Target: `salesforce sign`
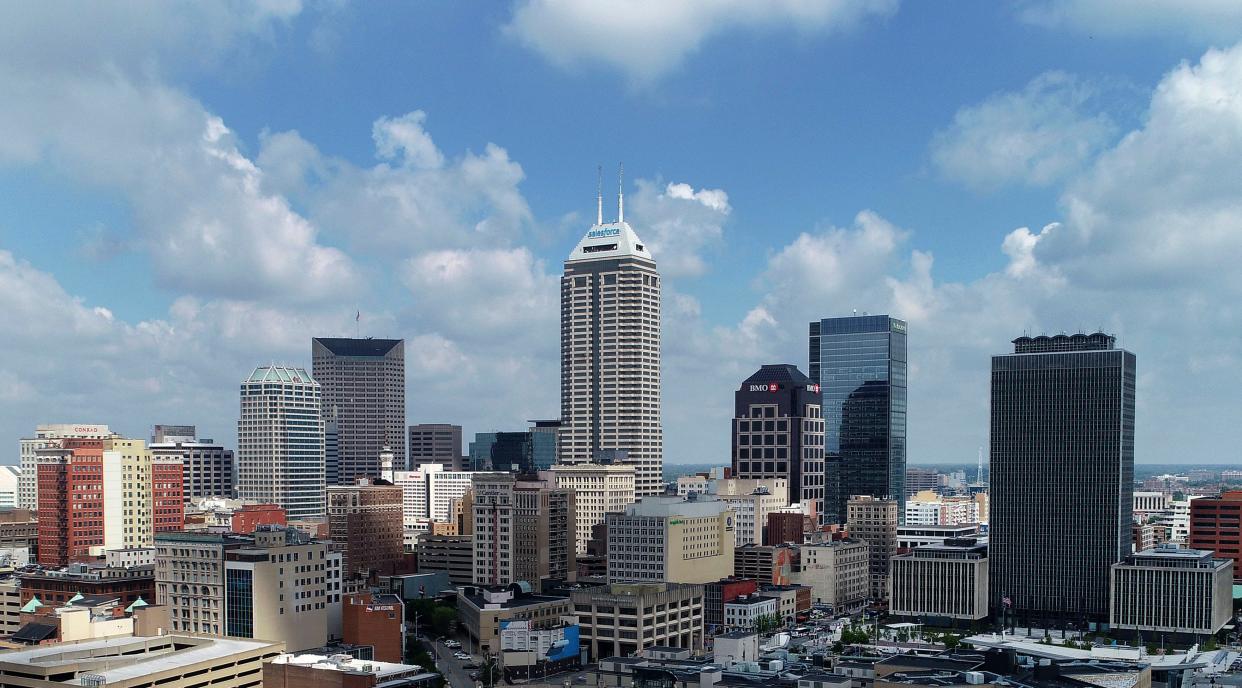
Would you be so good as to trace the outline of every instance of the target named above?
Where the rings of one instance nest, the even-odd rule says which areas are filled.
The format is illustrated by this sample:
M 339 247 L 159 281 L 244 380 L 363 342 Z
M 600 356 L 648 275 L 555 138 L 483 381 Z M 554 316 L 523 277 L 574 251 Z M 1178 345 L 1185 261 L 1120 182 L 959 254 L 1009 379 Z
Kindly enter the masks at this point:
M 587 236 L 588 239 L 606 238 L 619 236 L 620 232 L 620 228 L 612 227 L 614 228 L 605 228 L 589 230 Z

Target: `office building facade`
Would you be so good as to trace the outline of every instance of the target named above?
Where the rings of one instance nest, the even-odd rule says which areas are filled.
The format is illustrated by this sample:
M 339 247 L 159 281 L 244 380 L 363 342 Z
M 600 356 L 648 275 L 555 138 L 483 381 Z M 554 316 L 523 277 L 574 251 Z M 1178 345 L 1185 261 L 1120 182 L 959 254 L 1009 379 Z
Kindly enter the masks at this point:
M 1218 557 L 1231 559 L 1233 563 L 1233 573 L 1235 580 L 1242 581 L 1242 501 L 1242 490 L 1227 490 L 1218 497 L 1201 497 L 1190 501 L 1190 519 L 1188 539 L 1188 545 L 1192 548 L 1214 551 Z
M 543 482 L 518 481 L 512 474 L 492 473 L 476 477 L 473 493 L 474 553 L 474 582 L 483 585 L 507 585 L 523 580 L 538 590 L 547 579 L 565 580 L 576 573 L 575 522 L 575 496 L 572 490 L 556 488 Z
M 304 369 L 271 365 L 256 368 L 241 385 L 240 419 L 238 425 L 238 497 L 243 500 L 281 505 L 291 520 L 324 516 L 326 483 L 324 426 L 321 414 L 321 387 Z
M 19 459 L 21 471 L 18 487 L 18 507 L 34 511 L 38 509 L 37 470 L 36 452 L 40 449 L 59 447 L 61 439 L 107 439 L 121 436 L 110 430 L 109 426 L 101 424 L 70 423 L 72 424 L 37 424 L 34 437 L 20 439 L 19 444 Z
M 410 425 L 408 431 L 408 468 L 413 471 L 425 464 L 440 464 L 450 471 L 459 471 L 470 470 L 463 462 L 463 437 L 461 425 L 434 423 Z
M 404 553 L 402 513 L 403 507 L 403 492 L 401 487 L 390 484 L 378 484 L 368 478 L 358 478 L 353 485 L 329 486 L 327 492 L 329 539 L 343 546 L 343 564 L 345 576 L 366 578 L 370 573 L 393 574 L 402 567 Z
M 115 438 L 105 439 L 60 439 L 57 446 L 36 450 L 39 498 L 38 538 L 39 564 L 58 568 L 72 562 L 100 556 L 108 549 L 151 547 L 155 533 L 180 530 L 184 525 L 182 489 L 183 471 L 180 458 L 153 456 L 143 440 Z
M 1133 497 L 1135 354 L 1116 348 L 1114 337 L 1100 333 L 1090 335 L 1022 337 L 1014 340 L 1014 353 L 993 356 L 991 379 L 990 592 L 994 612 L 1002 608 L 1005 597 L 1010 600 L 1011 612 L 1019 618 L 1107 621 L 1109 606 L 1109 569 L 1130 552 Z M 1065 547 L 1065 537 L 1073 532 L 1076 545 Z
M 704 586 L 672 583 L 648 583 L 644 584 L 611 584 L 603 588 L 588 588 L 571 592 L 572 610 L 577 615 L 581 629 L 581 640 L 588 649 L 589 658 L 595 661 L 609 657 L 628 657 L 654 646 L 682 648 L 693 651 L 701 651 L 703 647 L 704 625 Z
M 867 543 L 869 551 L 870 592 L 873 599 L 879 600 L 887 597 L 892 556 L 896 553 L 898 522 L 898 502 L 894 499 L 859 495 L 850 499 L 847 504 L 847 521 L 850 535 Z
M 561 418 L 559 463 L 585 463 L 595 460 L 598 451 L 622 450 L 636 467 L 636 492 L 639 497 L 662 491 L 663 441 L 661 419 L 661 305 L 660 278 L 654 258 L 623 217 L 605 225 L 600 216 L 566 260 L 561 281 Z
M 810 378 L 820 384 L 825 424 L 824 448 L 826 505 L 821 523 L 842 523 L 846 516 L 846 503 L 853 495 L 891 497 L 899 501 L 899 514 L 905 494 L 907 435 L 907 322 L 885 315 L 865 315 L 824 319 L 810 324 Z
M 858 540 L 846 539 L 817 544 L 805 544 L 800 548 L 801 570 L 794 574 L 795 581 L 812 588 L 812 597 L 815 604 L 832 605 L 834 612 L 853 610 L 866 602 L 870 592 L 870 548 L 867 543 Z
M 1165 545 L 1131 555 L 1111 567 L 1110 596 L 1110 624 L 1114 628 L 1150 633 L 1168 633 L 1210 635 L 1220 630 L 1232 619 L 1233 562 L 1229 559 L 1215 558 L 1211 551 L 1180 548 L 1176 545 Z
M 349 484 L 357 477 L 381 477 L 379 455 L 386 447 L 393 452 L 395 467 L 406 469 L 405 349 L 403 339 L 343 338 L 316 337 L 312 339 L 312 375 L 321 387 L 322 407 L 335 412 L 338 431 L 340 484 Z
M 322 646 L 327 642 L 329 606 L 341 604 L 340 558 L 331 556 L 326 543 L 315 541 L 294 529 L 268 527 L 248 536 L 207 533 L 163 533 L 156 538 L 156 603 L 170 606 L 171 632 L 243 638 L 275 638 L 284 641 L 289 650 L 303 650 Z
M 522 475 L 532 475 L 541 470 L 549 470 L 556 462 L 557 436 L 552 433 L 531 429 L 524 431 L 477 433 L 469 449 L 470 469 L 477 471 L 502 471 Z
M 912 617 L 928 617 L 977 621 L 988 616 L 989 610 L 987 545 L 975 539 L 961 539 L 917 548 L 908 553 L 894 556 L 891 561 L 892 570 L 889 600 L 889 613 L 897 616 Z
M 824 436 L 825 424 L 822 412 L 820 386 L 791 364 L 763 366 L 744 381 L 734 395 L 735 411 L 732 426 L 732 463 L 735 475 L 742 479 L 782 479 L 788 481 L 790 500 L 812 505 L 815 514 L 823 513 L 825 478 Z
M 183 495 L 186 502 L 198 497 L 234 497 L 236 489 L 234 475 L 234 453 L 208 438 L 198 438 L 195 426 L 178 426 L 156 425 L 149 448 L 154 456 L 164 456 L 180 458 L 183 469 Z
M 604 522 L 607 513 L 620 512 L 635 501 L 635 471 L 633 465 L 605 465 L 590 463 L 577 464 L 563 464 L 554 466 L 552 471 L 555 477 L 557 487 L 573 491 L 576 497 L 575 547 L 579 555 L 586 555 L 587 543 L 591 540 L 593 527 Z
M 705 498 L 665 496 L 649 496 L 629 506 L 621 513 L 609 513 L 606 517 L 608 544 L 607 557 L 609 582 L 707 583 L 731 576 L 734 571 L 734 515 L 725 502 Z

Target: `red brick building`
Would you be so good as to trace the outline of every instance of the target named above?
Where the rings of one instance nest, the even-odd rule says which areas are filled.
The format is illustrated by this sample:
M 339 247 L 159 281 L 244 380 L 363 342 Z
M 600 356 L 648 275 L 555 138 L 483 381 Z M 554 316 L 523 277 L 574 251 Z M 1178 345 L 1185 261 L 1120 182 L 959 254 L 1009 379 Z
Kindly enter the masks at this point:
M 178 457 L 154 455 L 152 459 L 152 516 L 153 532 L 176 532 L 184 529 L 184 468 L 182 460 Z
M 368 573 L 392 574 L 404 570 L 403 488 L 384 481 L 359 478 L 356 484 L 344 486 L 328 486 L 327 493 L 329 539 L 345 545 L 342 563 L 345 578 Z
M 398 663 L 402 662 L 404 643 L 404 607 L 400 597 L 396 595 L 374 595 L 370 593 L 358 593 L 344 596 L 342 600 L 342 641 L 352 645 L 370 645 L 374 647 L 374 660 Z
M 1190 500 L 1190 522 L 1188 546 L 1194 549 L 1213 550 L 1218 558 L 1228 558 L 1234 561 L 1233 575 L 1236 582 L 1242 582 L 1242 572 L 1238 569 L 1242 561 L 1242 490 L 1224 491 L 1219 497 L 1202 497 Z
M 758 581 L 751 579 L 728 578 L 706 584 L 704 596 L 704 624 L 709 627 L 713 626 L 722 627 L 724 623 L 724 616 L 723 605 L 745 595 L 754 594 L 758 589 Z
M 45 567 L 62 567 L 73 561 L 90 558 L 90 547 L 104 545 L 103 478 L 103 439 L 63 439 L 60 448 L 38 450 L 37 462 L 38 562 Z
M 72 562 L 97 558 L 109 549 L 151 546 L 155 532 L 178 531 L 184 528 L 183 467 L 179 457 L 151 456 L 143 441 L 122 438 L 98 439 L 61 439 L 58 447 L 41 448 L 36 451 L 38 532 L 38 562 L 45 567 L 60 568 Z M 113 477 L 105 482 L 105 473 Z
M 120 599 L 122 608 L 142 597 L 148 604 L 155 604 L 155 574 L 153 565 L 123 569 L 75 564 L 64 571 L 45 571 L 20 574 L 20 592 L 22 605 L 36 595 L 43 604 L 52 606 L 63 605 L 78 594 L 88 596 L 114 596 Z
M 231 531 L 238 534 L 251 534 L 261 525 L 272 525 L 287 526 L 287 518 L 285 510 L 277 504 L 247 504 L 234 511 L 231 518 Z
M 777 545 L 785 543 L 794 543 L 801 544 L 804 540 L 808 518 L 801 513 L 791 513 L 778 512 L 768 514 L 763 534 L 763 545 Z

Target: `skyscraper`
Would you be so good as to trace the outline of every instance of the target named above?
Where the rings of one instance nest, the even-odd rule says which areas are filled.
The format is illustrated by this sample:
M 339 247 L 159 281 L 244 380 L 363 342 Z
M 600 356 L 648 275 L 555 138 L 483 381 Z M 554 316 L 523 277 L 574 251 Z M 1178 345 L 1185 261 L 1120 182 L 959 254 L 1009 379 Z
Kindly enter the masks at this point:
M 990 592 L 994 612 L 1007 610 L 1023 623 L 1108 619 L 1110 568 L 1130 552 L 1132 514 L 1135 387 L 1135 354 L 1115 348 L 1115 338 L 1099 332 L 1091 335 L 1021 337 L 1013 341 L 1014 353 L 992 357 L 991 394 Z
M 302 368 L 269 365 L 256 368 L 241 385 L 240 419 L 238 425 L 238 495 L 240 499 L 281 505 L 292 519 L 324 516 L 325 510 L 325 455 L 324 424 L 320 414 L 321 393 L 319 384 Z
M 846 503 L 853 495 L 892 497 L 898 501 L 898 514 L 904 509 L 907 425 L 906 409 L 907 363 L 906 347 L 907 323 L 884 314 L 824 319 L 810 324 L 810 378 L 819 383 L 823 398 L 823 414 L 825 421 L 825 507 L 822 522 L 843 522 L 846 517 Z
M 733 421 L 733 468 L 737 477 L 745 479 L 764 479 L 779 478 L 788 480 L 790 501 L 814 504 L 815 513 L 822 513 L 824 493 L 824 422 L 822 414 L 820 386 L 791 364 L 766 365 L 746 379 L 735 393 L 735 417 Z
M 453 424 L 426 423 L 409 426 L 409 457 L 408 466 L 410 470 L 414 470 L 424 464 L 441 464 L 448 470 L 458 471 L 467 469 L 462 452 L 463 444 L 462 426 Z
M 660 278 L 652 255 L 625 219 L 620 198 L 617 222 L 603 223 L 601 199 L 596 223 L 587 231 L 565 262 L 561 286 L 561 463 L 590 463 L 601 450 L 624 450 L 636 468 L 636 495 L 658 494 L 662 489 L 662 447 L 660 352 Z
M 208 438 L 198 438 L 195 426 L 180 426 L 156 425 L 149 448 L 154 456 L 173 456 L 181 459 L 184 471 L 183 486 L 183 497 L 186 502 L 198 497 L 233 497 L 235 493 L 234 464 L 234 453 Z
M 340 338 L 312 338 L 312 375 L 321 386 L 323 408 L 336 410 L 340 463 L 339 482 L 350 485 L 355 477 L 380 477 L 380 453 L 386 446 L 393 451 L 395 467 L 406 468 L 405 367 L 404 339 Z

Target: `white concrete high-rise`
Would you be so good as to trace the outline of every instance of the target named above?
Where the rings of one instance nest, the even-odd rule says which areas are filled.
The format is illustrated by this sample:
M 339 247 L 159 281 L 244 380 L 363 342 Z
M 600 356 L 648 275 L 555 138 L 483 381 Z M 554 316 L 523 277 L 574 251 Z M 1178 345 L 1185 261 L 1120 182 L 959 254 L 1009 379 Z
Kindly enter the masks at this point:
M 238 495 L 240 499 L 281 505 L 292 519 L 322 517 L 325 513 L 325 429 L 321 414 L 321 392 L 319 384 L 302 368 L 271 365 L 258 367 L 241 385 L 241 415 L 238 425 Z
M 617 222 L 603 223 L 601 201 L 596 223 L 585 234 L 565 262 L 561 286 L 561 436 L 559 463 L 591 463 L 600 451 L 617 450 L 629 453 L 626 462 L 636 466 L 636 495 L 641 496 L 662 493 L 661 357 L 660 279 L 653 256 L 625 219 L 620 198 Z
M 551 468 L 557 487 L 573 490 L 576 495 L 576 550 L 579 555 L 585 555 L 593 526 L 604 523 L 607 513 L 622 511 L 635 501 L 635 471 L 632 465 L 604 465 L 588 463 L 558 465 Z

